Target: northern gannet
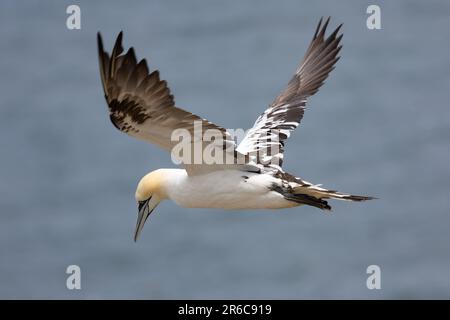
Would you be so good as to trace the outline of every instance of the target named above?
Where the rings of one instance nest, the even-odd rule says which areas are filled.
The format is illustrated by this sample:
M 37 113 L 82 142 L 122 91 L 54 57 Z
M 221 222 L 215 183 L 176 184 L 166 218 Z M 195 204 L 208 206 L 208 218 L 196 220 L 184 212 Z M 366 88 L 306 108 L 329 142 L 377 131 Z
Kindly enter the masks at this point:
M 138 63 L 132 46 L 125 54 L 122 45 L 122 31 L 118 36 L 110 56 L 104 49 L 101 36 L 98 32 L 98 49 L 101 79 L 112 122 L 116 128 L 132 136 L 157 145 L 173 154 L 173 149 L 177 144 L 172 135 L 175 130 L 183 129 L 192 135 L 193 139 L 188 142 L 189 151 L 203 152 L 208 148 L 217 152 L 222 151 L 229 162 L 185 161 L 181 163 L 185 169 L 158 169 L 147 174 L 139 181 L 135 194 L 139 212 L 134 237 L 136 241 L 148 217 L 162 200 L 170 199 L 183 207 L 198 208 L 247 209 L 277 209 L 308 205 L 327 210 L 332 209 L 325 199 L 360 201 L 372 199 L 372 197 L 347 194 L 323 188 L 283 171 L 282 166 L 284 145 L 292 130 L 297 127 L 303 116 L 307 98 L 316 93 L 338 61 L 342 34 L 338 35 L 342 23 L 326 38 L 325 34 L 330 18 L 323 25 L 320 19 L 312 40 L 301 63 L 286 88 L 258 118 L 239 145 L 227 130 L 176 106 L 166 81 L 160 79 L 158 69 L 150 73 L 145 58 Z M 194 131 L 198 123 L 204 131 L 213 130 L 221 135 L 220 139 L 206 139 Z M 194 147 L 200 143 L 200 150 Z

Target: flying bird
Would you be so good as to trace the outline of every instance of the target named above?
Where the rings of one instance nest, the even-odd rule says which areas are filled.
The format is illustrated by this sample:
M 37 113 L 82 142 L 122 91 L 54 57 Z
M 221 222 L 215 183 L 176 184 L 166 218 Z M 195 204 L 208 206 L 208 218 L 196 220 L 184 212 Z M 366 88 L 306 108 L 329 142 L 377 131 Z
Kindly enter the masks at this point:
M 180 169 L 159 169 L 146 174 L 138 183 L 135 195 L 139 210 L 134 237 L 137 240 L 148 217 L 162 200 L 170 199 L 182 207 L 195 208 L 249 209 L 277 209 L 307 205 L 326 210 L 332 210 L 326 199 L 357 201 L 373 199 L 373 197 L 354 195 L 329 190 L 288 173 L 282 170 L 283 153 L 286 141 L 303 117 L 307 99 L 318 91 L 339 59 L 340 45 L 343 34 L 339 34 L 342 24 L 326 37 L 326 32 L 330 17 L 324 22 L 320 20 L 305 55 L 287 86 L 258 118 L 239 145 L 227 130 L 196 115 L 177 107 L 166 81 L 160 79 L 158 69 L 150 72 L 145 59 L 138 62 L 132 47 L 124 54 L 121 31 L 110 54 L 105 51 L 100 33 L 98 33 L 98 50 L 101 80 L 112 123 L 117 129 L 134 137 L 151 143 L 171 152 L 178 142 L 172 139 L 173 130 L 182 129 L 194 136 L 187 146 L 195 152 L 195 144 L 200 143 L 200 152 L 209 147 L 217 152 L 222 150 L 231 162 L 218 163 L 194 162 L 185 161 Z M 205 130 L 210 129 L 220 133 L 222 139 L 207 140 L 195 131 L 196 122 Z

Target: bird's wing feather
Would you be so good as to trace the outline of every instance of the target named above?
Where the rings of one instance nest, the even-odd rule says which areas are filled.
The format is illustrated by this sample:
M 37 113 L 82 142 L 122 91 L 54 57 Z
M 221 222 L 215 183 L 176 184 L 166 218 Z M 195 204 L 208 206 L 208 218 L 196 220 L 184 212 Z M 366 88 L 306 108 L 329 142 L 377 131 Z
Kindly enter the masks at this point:
M 170 152 L 179 141 L 172 141 L 171 136 L 174 129 L 186 129 L 191 137 L 192 162 L 183 164 L 190 174 L 200 174 L 204 172 L 221 168 L 221 166 L 206 165 L 202 162 L 193 162 L 194 140 L 201 146 L 201 151 L 212 141 L 203 141 L 203 134 L 209 129 L 214 129 L 217 134 L 222 136 L 221 141 L 213 139 L 213 147 L 236 155 L 234 140 L 225 129 L 182 109 L 176 107 L 173 96 L 168 87 L 166 81 L 160 79 L 158 69 L 150 73 L 145 59 L 137 62 L 133 47 L 124 54 L 122 44 L 122 31 L 118 36 L 110 57 L 104 50 L 101 36 L 98 33 L 98 49 L 101 79 L 106 100 L 109 108 L 111 121 L 117 129 L 134 137 L 153 143 Z M 196 131 L 193 124 L 202 129 Z
M 320 20 L 313 38 L 295 74 L 289 82 L 287 87 L 257 119 L 254 125 L 248 132 L 238 147 L 237 151 L 250 157 L 254 163 L 275 167 L 280 171 L 283 159 L 284 143 L 290 134 L 299 124 L 303 116 L 307 98 L 315 94 L 333 69 L 335 64 L 339 59 L 338 54 L 341 48 L 340 42 L 342 35 L 337 35 L 342 25 L 338 26 L 332 34 L 325 38 L 325 34 L 330 18 L 328 18 L 322 27 L 322 19 Z

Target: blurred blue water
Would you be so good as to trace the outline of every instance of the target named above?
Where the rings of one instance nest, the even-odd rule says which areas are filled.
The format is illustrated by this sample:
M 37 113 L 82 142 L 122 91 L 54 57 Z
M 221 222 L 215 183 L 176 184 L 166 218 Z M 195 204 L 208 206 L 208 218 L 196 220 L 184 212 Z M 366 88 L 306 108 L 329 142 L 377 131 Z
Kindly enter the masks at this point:
M 376 1 L 382 7 L 382 30 L 372 31 L 365 27 L 367 1 L 273 1 L 266 5 L 257 1 L 192 1 L 89 2 L 76 0 L 82 11 L 82 30 L 72 32 L 65 27 L 67 1 L 2 1 L 0 5 L 0 149 L 0 298 L 450 298 L 450 202 L 449 198 L 450 76 L 450 3 L 446 1 Z M 344 191 L 378 196 L 380 200 L 360 204 L 333 202 L 333 215 L 326 215 L 316 209 L 304 207 L 280 211 L 233 212 L 178 208 L 174 203 L 163 203 L 152 215 L 137 245 L 131 239 L 137 212 L 133 191 L 139 178 L 152 169 L 172 166 L 168 153 L 122 134 L 110 125 L 99 79 L 95 35 L 100 29 L 109 50 L 118 31 L 124 30 L 125 46 L 134 45 L 139 58 L 147 57 L 151 67 L 160 69 L 163 78 L 167 79 L 179 105 L 227 128 L 247 128 L 286 84 L 308 44 L 320 15 L 332 15 L 332 26 L 344 22 L 342 58 L 324 87 L 311 100 L 302 123 L 287 145 L 285 168 L 307 180 Z M 82 291 L 68 291 L 65 286 L 67 265 L 78 264 L 82 271 Z M 372 263 L 382 268 L 382 290 L 367 290 L 365 269 Z

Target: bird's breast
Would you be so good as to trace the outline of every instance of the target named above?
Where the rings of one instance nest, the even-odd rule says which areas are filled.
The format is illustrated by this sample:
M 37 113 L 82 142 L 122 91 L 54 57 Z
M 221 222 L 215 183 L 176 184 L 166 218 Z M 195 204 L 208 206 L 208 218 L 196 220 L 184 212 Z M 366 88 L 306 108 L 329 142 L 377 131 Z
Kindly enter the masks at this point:
M 283 196 L 277 192 L 272 191 L 270 187 L 274 183 L 275 179 L 269 175 L 244 172 L 236 170 L 222 170 L 203 175 L 188 177 L 169 190 L 169 195 L 171 199 L 181 206 L 191 208 L 211 208 L 234 209 L 245 209 L 282 208 L 294 206 L 292 202 L 285 200 Z

